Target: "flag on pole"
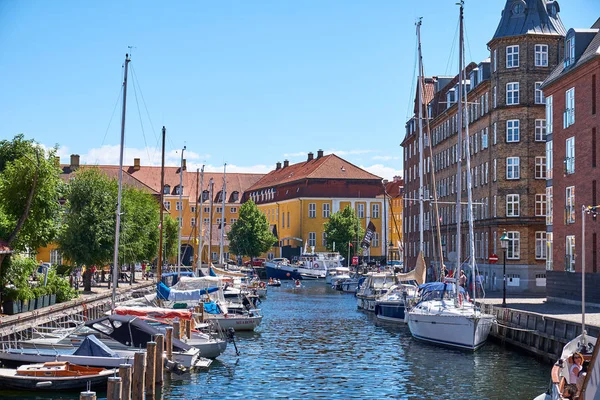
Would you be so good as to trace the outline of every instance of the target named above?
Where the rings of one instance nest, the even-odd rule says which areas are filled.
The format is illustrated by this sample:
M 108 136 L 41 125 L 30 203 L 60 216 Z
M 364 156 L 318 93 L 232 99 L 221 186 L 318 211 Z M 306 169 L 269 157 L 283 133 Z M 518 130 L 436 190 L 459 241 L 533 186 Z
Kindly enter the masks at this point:
M 376 228 L 374 224 L 373 224 L 371 220 L 368 225 L 366 230 L 365 235 L 361 243 L 361 247 L 365 249 L 369 248 L 371 244 L 371 240 L 374 232 L 376 232 Z

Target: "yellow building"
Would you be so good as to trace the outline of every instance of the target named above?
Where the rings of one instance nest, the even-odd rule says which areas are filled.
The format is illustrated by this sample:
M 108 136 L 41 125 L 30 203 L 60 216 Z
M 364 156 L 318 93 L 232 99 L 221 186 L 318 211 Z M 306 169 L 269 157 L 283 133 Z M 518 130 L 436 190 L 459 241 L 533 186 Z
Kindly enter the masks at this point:
M 332 214 L 348 206 L 352 207 L 356 212 L 364 230 L 370 221 L 375 225 L 376 230 L 373 236 L 370 248 L 363 255 L 378 258 L 385 257 L 386 244 L 382 234 L 387 228 L 384 206 L 382 179 L 334 155 L 324 155 L 320 149 L 316 158 L 309 152 L 306 161 L 290 165 L 288 161 L 278 162 L 275 169 L 264 176 L 244 192 L 244 201 L 251 198 L 267 218 L 279 240 L 279 248 L 275 247 L 265 256 L 294 258 L 305 249 L 309 252 L 326 252 L 324 226 Z M 347 249 L 335 248 L 343 254 Z M 363 238 L 358 238 L 359 244 Z

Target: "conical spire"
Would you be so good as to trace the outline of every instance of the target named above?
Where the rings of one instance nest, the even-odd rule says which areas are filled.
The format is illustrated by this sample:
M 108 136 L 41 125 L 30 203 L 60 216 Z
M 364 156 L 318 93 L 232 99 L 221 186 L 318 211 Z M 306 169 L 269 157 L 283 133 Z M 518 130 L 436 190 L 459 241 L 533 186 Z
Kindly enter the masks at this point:
M 492 40 L 505 37 L 518 36 L 528 34 L 555 35 L 565 36 L 566 31 L 559 16 L 560 8 L 557 1 L 553 0 L 507 0 L 502 15 L 500 22 Z

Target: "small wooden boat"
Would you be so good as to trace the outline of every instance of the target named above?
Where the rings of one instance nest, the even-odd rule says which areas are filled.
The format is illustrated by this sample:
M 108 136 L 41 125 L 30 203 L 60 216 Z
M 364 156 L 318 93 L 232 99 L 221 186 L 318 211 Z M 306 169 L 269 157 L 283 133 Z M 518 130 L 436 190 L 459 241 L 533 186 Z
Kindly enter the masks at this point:
M 117 370 L 82 366 L 69 363 L 70 362 L 48 362 L 41 364 L 36 364 L 22 365 L 16 369 L 0 368 L 0 389 L 37 390 L 48 390 L 52 391 L 61 390 L 84 390 L 88 387 L 88 383 L 92 387 L 101 388 L 106 386 L 108 378 L 116 374 Z

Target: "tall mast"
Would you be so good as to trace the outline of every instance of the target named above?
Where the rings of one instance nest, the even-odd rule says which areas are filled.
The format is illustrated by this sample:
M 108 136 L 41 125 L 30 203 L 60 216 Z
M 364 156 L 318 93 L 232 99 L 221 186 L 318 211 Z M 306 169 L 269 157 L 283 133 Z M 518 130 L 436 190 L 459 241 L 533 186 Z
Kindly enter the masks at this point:
M 469 234 L 469 242 L 470 264 L 472 272 L 472 277 L 474 285 L 473 296 L 475 302 L 477 280 L 476 279 L 475 249 L 473 211 L 472 187 L 471 164 L 470 159 L 471 155 L 470 153 L 469 138 L 470 140 L 468 123 L 469 119 L 469 108 L 465 106 L 465 136 L 467 143 L 465 156 L 466 160 L 467 188 L 467 196 L 468 200 L 467 205 L 467 214 Z M 466 85 L 463 85 L 463 91 L 460 96 L 464 96 L 464 100 L 467 104 L 467 90 Z M 461 36 L 460 46 L 462 50 L 464 43 Z M 463 77 L 466 81 L 466 70 L 463 74 Z M 461 19 L 461 26 L 462 24 L 462 17 Z
M 214 183 L 213 178 L 210 179 L 209 188 L 209 194 L 210 198 L 209 203 L 209 224 L 208 247 L 208 263 L 210 264 L 212 261 L 212 255 L 211 251 L 212 241 L 212 236 L 213 214 L 213 197 Z
M 461 166 L 462 162 L 462 145 L 463 113 L 462 94 L 463 76 L 462 78 L 463 64 L 463 57 L 462 53 L 463 49 L 462 45 L 463 41 L 463 1 L 461 0 L 459 4 L 460 8 L 459 61 L 459 80 L 458 84 L 459 88 L 458 93 L 458 108 L 457 151 L 457 167 L 456 186 L 457 190 L 456 211 L 456 227 L 457 231 L 456 240 L 456 261 L 457 265 L 455 271 L 456 284 L 460 276 L 461 264 L 461 226 L 462 212 L 461 208 L 462 176 L 462 170 Z M 455 285 L 455 290 L 458 291 L 457 285 Z
M 180 174 L 179 197 L 179 210 L 178 233 L 178 262 L 177 267 L 178 273 L 178 277 L 180 276 L 181 268 L 181 236 L 182 220 L 183 222 L 182 216 L 183 204 L 182 200 L 183 192 L 183 159 L 185 149 L 186 151 L 186 146 L 184 146 L 181 153 Z
M 123 169 L 124 145 L 126 113 L 127 75 L 128 77 L 128 65 L 130 61 L 129 54 L 126 54 L 124 69 L 123 92 L 122 117 L 121 128 L 120 161 L 118 175 L 118 191 L 116 215 L 115 240 L 114 256 L 113 261 L 113 283 L 111 305 L 113 311 L 115 307 L 116 291 L 118 281 L 118 277 L 119 269 L 118 265 L 119 245 L 120 222 L 122 189 Z
M 198 252 L 198 261 L 197 270 L 200 270 L 202 263 L 203 238 L 203 229 L 204 225 L 203 222 L 203 190 L 204 168 L 204 164 L 201 169 L 200 176 L 200 196 L 198 200 L 199 214 L 198 223 L 199 229 Z
M 424 155 L 423 130 L 422 126 L 423 120 L 423 93 L 422 95 L 423 87 L 423 80 L 422 71 L 423 71 L 421 50 L 420 29 L 423 18 L 419 18 L 417 25 L 418 51 L 419 63 L 418 92 L 418 116 L 419 138 L 419 152 L 420 156 L 419 163 L 419 233 L 419 251 L 423 257 L 424 241 L 424 178 L 423 176 L 424 172 L 423 163 Z
M 226 162 L 224 165 L 223 183 L 222 192 L 221 190 L 222 204 L 221 229 L 220 234 L 220 248 L 219 263 L 224 265 L 224 241 L 225 219 L 225 211 L 226 189 Z
M 160 210 L 159 217 L 159 248 L 158 255 L 157 276 L 159 283 L 162 278 L 163 252 L 163 218 L 164 196 L 164 174 L 165 152 L 165 147 L 166 129 L 163 125 L 162 132 L 162 147 L 161 170 L 160 202 L 159 209 Z
M 201 170 L 197 168 L 196 175 L 196 191 L 195 195 L 196 203 L 196 207 L 194 215 L 195 219 L 196 222 L 194 227 L 194 231 L 197 231 L 199 228 L 199 222 L 198 215 L 199 211 L 198 209 L 200 205 L 199 202 L 199 196 L 198 198 L 200 187 L 200 179 L 199 175 Z M 197 263 L 193 263 L 193 258 L 192 261 L 192 268 L 195 276 L 197 269 Z M 200 256 L 198 253 L 198 260 Z M 196 238 L 197 240 L 197 236 L 195 234 Z

